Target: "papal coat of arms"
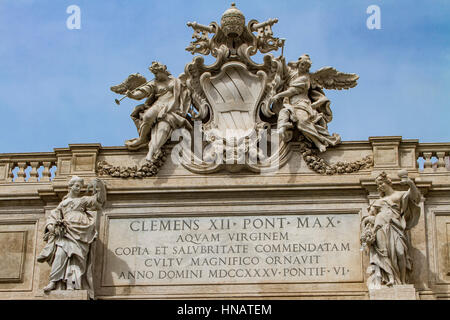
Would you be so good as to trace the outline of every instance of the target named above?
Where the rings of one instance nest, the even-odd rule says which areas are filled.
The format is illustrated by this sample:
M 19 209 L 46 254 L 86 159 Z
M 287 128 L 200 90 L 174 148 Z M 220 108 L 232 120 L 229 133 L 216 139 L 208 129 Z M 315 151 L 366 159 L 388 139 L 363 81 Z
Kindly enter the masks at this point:
M 283 53 L 285 40 L 274 37 L 271 27 L 279 21 L 273 18 L 261 23 L 251 19 L 247 24 L 242 12 L 233 4 L 223 14 L 219 23 L 213 22 L 208 25 L 191 22 L 187 24 L 194 29 L 193 40 L 185 50 L 198 55 L 186 65 L 184 73 L 176 78 L 171 75 L 166 66 L 158 62 L 153 62 L 149 69 L 155 76 L 154 80 L 149 81 L 140 74 L 132 74 L 121 84 L 111 87 L 112 91 L 133 99 L 146 101 L 135 108 L 131 116 L 136 125 L 139 136 L 124 142 L 130 150 L 149 149 L 145 163 L 139 167 L 121 168 L 104 163 L 99 164 L 100 172 L 115 176 L 140 178 L 155 175 L 165 158 L 162 147 L 175 136 L 184 136 L 184 140 L 192 142 L 196 133 L 201 135 L 200 143 L 193 145 L 186 142 L 182 148 L 174 148 L 172 158 L 177 157 L 185 168 L 195 173 L 208 173 L 224 170 L 235 172 L 245 169 L 256 172 L 282 167 L 290 157 L 290 141 L 300 141 L 302 145 L 301 152 L 309 167 L 320 174 L 346 173 L 356 171 L 371 164 L 371 158 L 350 163 L 330 165 L 321 158 L 319 154 L 340 143 L 340 135 L 328 133 L 328 123 L 333 119 L 329 100 L 322 89 L 348 89 L 357 85 L 358 75 L 340 72 L 329 66 L 310 74 L 311 61 L 309 56 L 305 54 L 299 57 L 297 61 L 286 63 Z M 211 65 L 205 65 L 203 55 L 210 55 L 216 59 Z M 250 58 L 259 52 L 263 55 L 263 63 L 257 63 Z M 282 51 L 277 58 L 270 51 Z

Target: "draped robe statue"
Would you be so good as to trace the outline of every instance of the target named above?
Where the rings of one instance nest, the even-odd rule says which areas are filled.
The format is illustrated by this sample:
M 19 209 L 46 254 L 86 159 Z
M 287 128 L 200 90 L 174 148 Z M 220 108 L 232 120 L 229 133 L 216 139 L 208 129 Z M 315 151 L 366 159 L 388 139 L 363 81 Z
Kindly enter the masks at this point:
M 397 191 L 393 190 L 391 181 L 383 171 L 376 179 L 377 186 L 381 194 L 381 198 L 375 201 L 369 208 L 369 215 L 362 219 L 362 230 L 361 243 L 369 248 L 370 264 L 367 271 L 369 272 L 368 285 L 369 289 L 378 289 L 384 286 L 402 285 L 408 283 L 408 275 L 412 270 L 412 260 L 410 254 L 410 240 L 408 236 L 408 230 L 417 225 L 420 214 L 420 208 L 418 204 L 420 201 L 420 193 L 412 180 L 408 178 L 406 172 L 398 174 L 402 179 L 401 183 L 409 185 L 409 191 Z
M 331 67 L 324 67 L 313 73 L 309 73 L 312 62 L 308 54 L 303 54 L 297 61 L 289 62 L 287 66 L 287 77 L 285 86 L 285 90 L 276 94 L 271 98 L 270 102 L 279 105 L 282 98 L 282 106 L 278 116 L 277 128 L 282 140 L 286 141 L 290 139 L 290 135 L 287 131 L 295 126 L 301 134 L 314 144 L 320 152 L 325 152 L 328 146 L 335 146 L 341 142 L 341 138 L 337 133 L 330 134 L 328 130 L 328 124 L 332 119 L 332 112 L 330 106 L 330 101 L 325 95 L 323 89 L 348 89 L 356 86 L 359 77 L 355 74 L 342 73 Z
M 44 289 L 46 292 L 57 289 L 64 290 L 88 290 L 90 295 L 93 296 L 93 244 L 97 237 L 96 222 L 96 211 L 103 207 L 106 201 L 106 190 L 104 185 L 101 180 L 95 178 L 87 188 L 93 187 L 93 196 L 79 196 L 84 182 L 81 178 L 74 176 L 69 183 L 69 192 L 57 207 L 56 209 L 52 210 L 46 221 L 44 239 L 47 243 L 41 253 L 37 258 L 38 262 L 48 262 L 51 266 L 51 270 L 49 283 Z
M 137 105 L 131 115 L 138 131 L 139 137 L 125 141 L 126 147 L 130 150 L 138 150 L 148 145 L 149 150 L 145 159 L 150 162 L 157 160 L 162 154 L 162 147 L 169 139 L 174 130 L 183 127 L 192 129 L 187 116 L 188 110 L 191 104 L 190 94 L 185 82 L 181 78 L 176 78 L 171 75 L 166 66 L 158 62 L 154 61 L 148 69 L 155 75 L 155 79 L 147 82 L 146 78 L 138 74 L 131 75 L 121 84 L 111 87 L 111 90 L 116 93 L 125 94 L 132 99 L 139 100 L 146 99 L 144 104 Z

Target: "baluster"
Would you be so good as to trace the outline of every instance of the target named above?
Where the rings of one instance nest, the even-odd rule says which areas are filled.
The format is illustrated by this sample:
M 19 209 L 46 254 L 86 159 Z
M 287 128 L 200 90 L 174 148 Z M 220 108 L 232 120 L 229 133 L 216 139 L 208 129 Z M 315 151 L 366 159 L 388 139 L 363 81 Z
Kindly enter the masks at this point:
M 440 171 L 446 171 L 445 156 L 445 152 L 436 152 L 437 158 L 438 158 L 437 165 L 437 170 Z
M 40 164 L 41 163 L 37 161 L 34 161 L 30 162 L 31 169 L 30 174 L 28 181 L 29 182 L 37 182 L 38 180 L 39 175 L 37 170 L 38 170 Z
M 438 158 L 437 165 L 437 170 L 440 171 L 445 171 L 445 152 L 436 152 L 436 157 Z
M 41 182 L 49 182 L 51 177 L 51 174 L 50 169 L 52 165 L 52 162 L 43 162 L 44 169 L 42 173 Z
M 17 173 L 17 178 L 15 182 L 23 182 L 27 181 L 25 179 L 26 175 L 25 170 L 27 167 L 27 163 L 25 162 L 18 162 L 19 171 Z
M 14 177 L 13 170 L 15 169 L 16 165 L 16 163 L 12 162 L 9 165 L 7 180 L 7 182 L 13 182 Z
M 433 171 L 431 157 L 432 159 L 432 152 L 423 152 L 423 156 L 425 160 L 424 167 L 424 172 L 431 172 Z

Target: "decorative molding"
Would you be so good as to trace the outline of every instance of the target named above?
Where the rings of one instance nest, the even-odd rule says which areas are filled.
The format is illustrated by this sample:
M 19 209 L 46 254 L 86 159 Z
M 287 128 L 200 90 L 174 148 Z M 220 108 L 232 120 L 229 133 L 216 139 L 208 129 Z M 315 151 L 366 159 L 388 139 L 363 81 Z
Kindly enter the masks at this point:
M 155 176 L 163 165 L 167 159 L 163 148 L 156 159 L 154 158 L 150 161 L 145 161 L 143 165 L 137 166 L 129 167 L 121 166 L 114 166 L 103 160 L 97 163 L 97 173 L 101 176 L 108 175 L 112 177 L 125 179 L 130 178 L 142 179 L 142 178 Z
M 329 164 L 322 158 L 317 154 L 317 150 L 313 148 L 311 143 L 303 138 L 300 144 L 300 151 L 302 155 L 303 159 L 307 164 L 309 168 L 317 173 L 324 175 L 347 174 L 353 173 L 357 172 L 361 170 L 365 170 L 369 169 L 373 167 L 373 156 L 367 156 L 358 161 L 348 162 L 338 162 L 334 164 Z

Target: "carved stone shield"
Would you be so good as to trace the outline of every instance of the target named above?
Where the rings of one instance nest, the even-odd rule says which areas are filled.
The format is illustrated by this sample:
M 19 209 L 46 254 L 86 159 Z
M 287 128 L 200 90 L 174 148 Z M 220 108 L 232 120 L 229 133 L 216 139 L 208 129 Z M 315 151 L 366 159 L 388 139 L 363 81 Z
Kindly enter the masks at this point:
M 254 132 L 257 122 L 259 122 L 258 107 L 259 102 L 264 92 L 265 84 L 267 77 L 265 71 L 258 71 L 256 75 L 250 72 L 245 64 L 238 62 L 230 62 L 223 65 L 220 73 L 212 77 L 209 72 L 204 73 L 200 79 L 201 85 L 210 104 L 212 111 L 212 116 L 210 120 L 210 128 L 215 129 L 215 134 L 223 138 L 237 138 L 238 140 Z

